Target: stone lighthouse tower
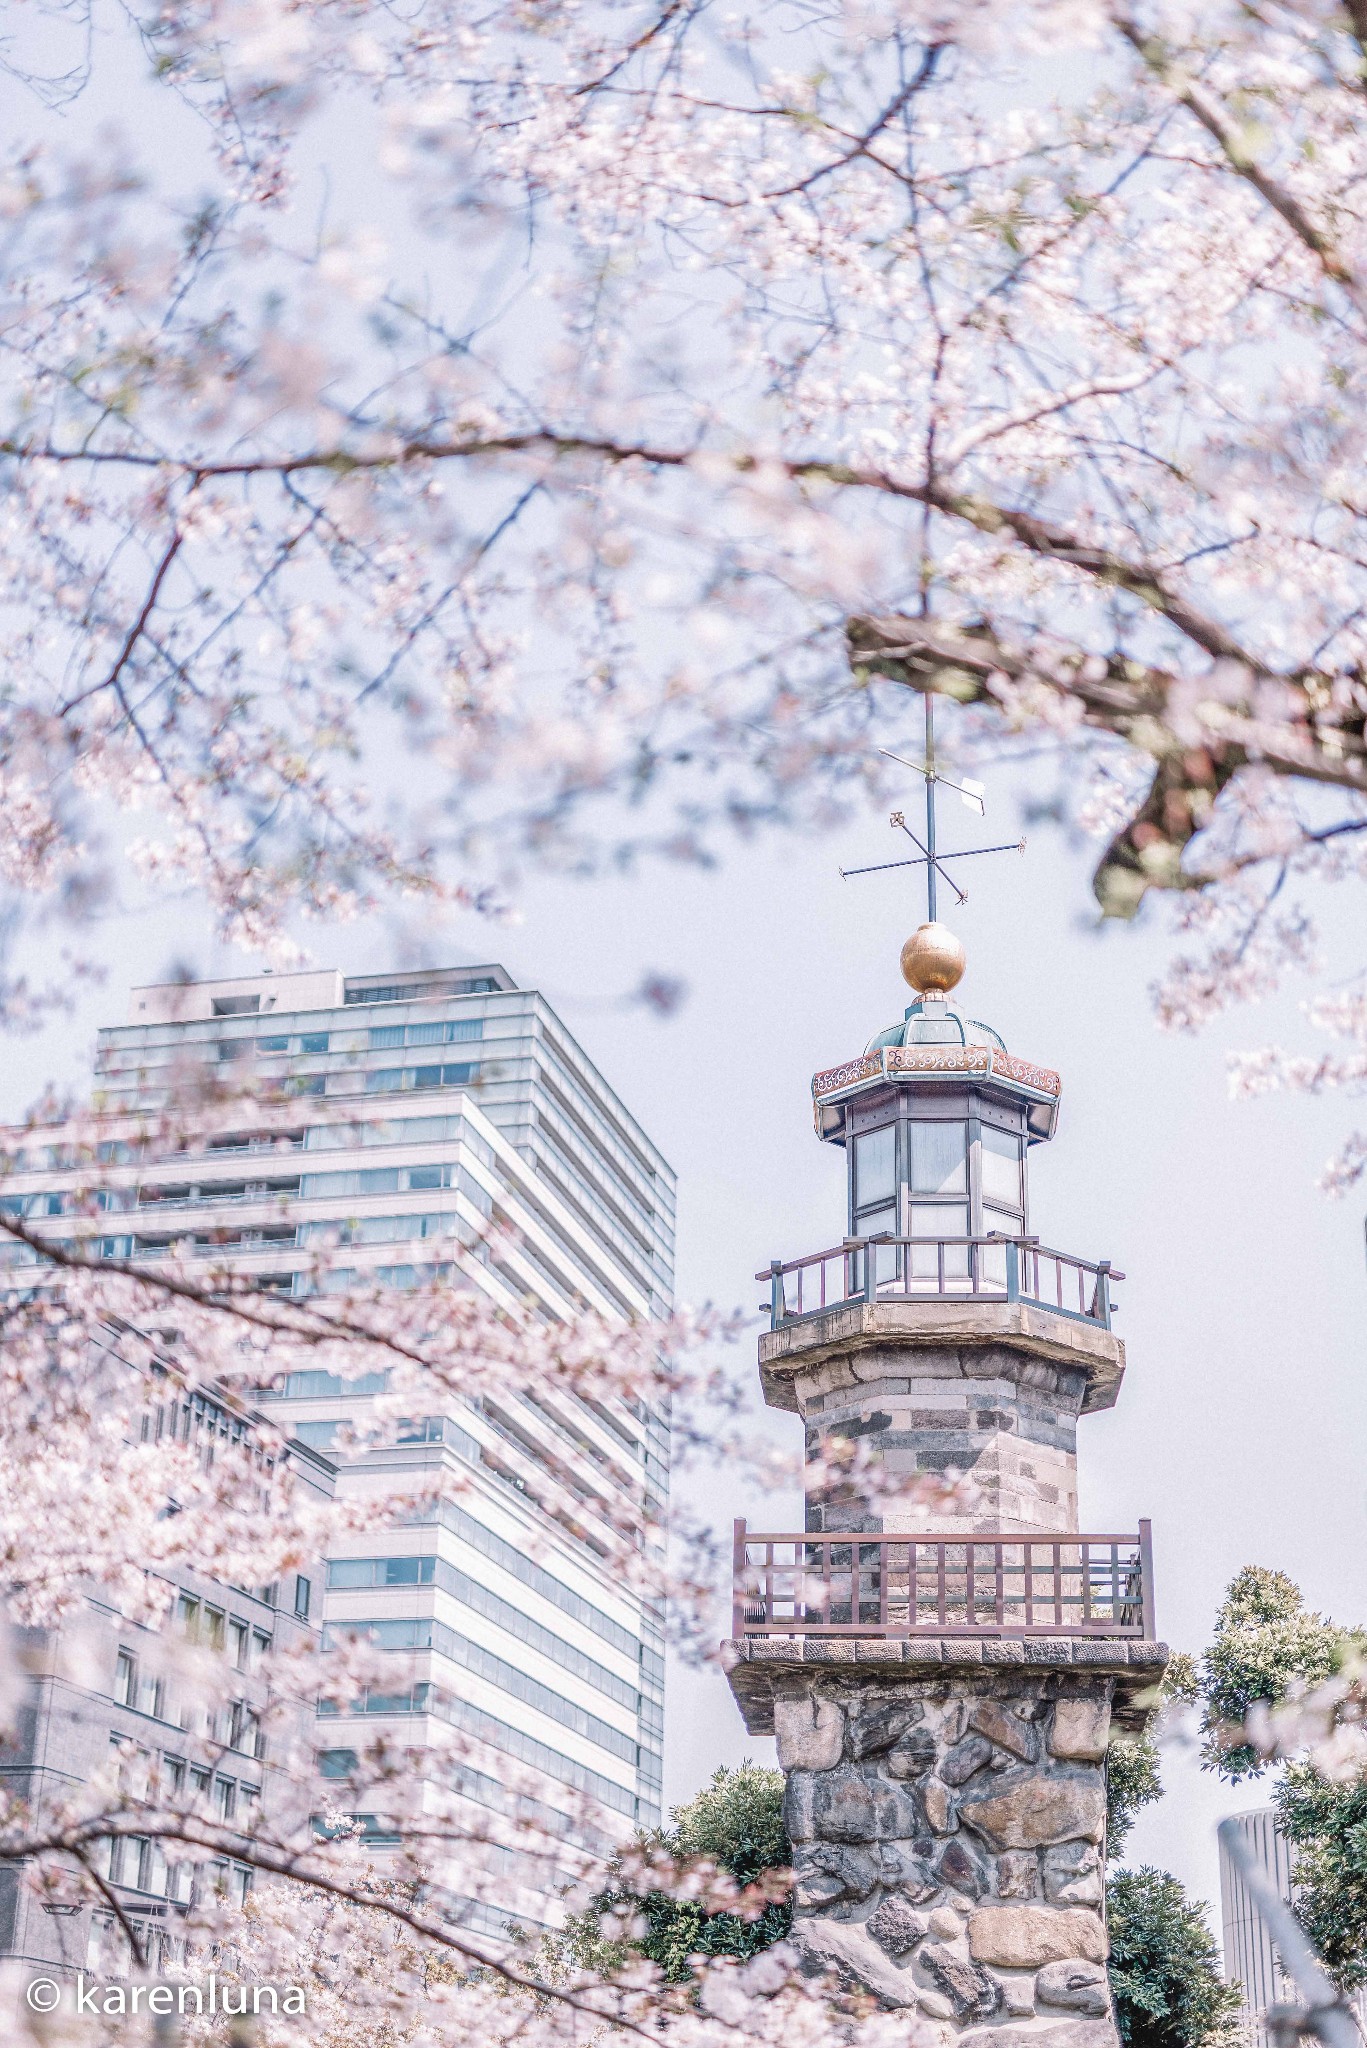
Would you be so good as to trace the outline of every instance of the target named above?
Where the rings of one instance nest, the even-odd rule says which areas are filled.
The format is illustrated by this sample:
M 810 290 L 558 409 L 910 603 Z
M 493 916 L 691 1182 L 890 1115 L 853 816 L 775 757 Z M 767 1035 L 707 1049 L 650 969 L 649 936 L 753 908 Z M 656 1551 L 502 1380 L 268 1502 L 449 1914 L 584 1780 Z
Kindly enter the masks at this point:
M 1010 1053 L 999 1035 L 950 1000 L 965 965 L 957 939 L 932 921 L 905 944 L 901 968 L 915 996 L 902 1021 L 813 1083 L 817 1137 L 843 1147 L 849 1164 L 847 1233 L 834 1248 L 768 1268 L 772 1328 L 759 1341 L 765 1400 L 802 1416 L 810 1471 L 803 1531 L 762 1535 L 736 1523 L 733 1639 L 724 1650 L 732 1688 L 750 1733 L 776 1734 L 796 1880 L 794 1939 L 808 1964 L 934 2022 L 987 2048 L 1117 2048 L 1105 1970 L 1105 1757 L 1114 1732 L 1142 1729 L 1168 1654 L 1155 1637 L 1148 1524 L 1129 1536 L 1079 1531 L 1075 1446 L 1079 1419 L 1117 1400 L 1125 1351 L 1111 1330 L 1111 1268 L 1045 1248 L 1031 1227 L 1027 1158 L 1056 1131 L 1059 1077 Z

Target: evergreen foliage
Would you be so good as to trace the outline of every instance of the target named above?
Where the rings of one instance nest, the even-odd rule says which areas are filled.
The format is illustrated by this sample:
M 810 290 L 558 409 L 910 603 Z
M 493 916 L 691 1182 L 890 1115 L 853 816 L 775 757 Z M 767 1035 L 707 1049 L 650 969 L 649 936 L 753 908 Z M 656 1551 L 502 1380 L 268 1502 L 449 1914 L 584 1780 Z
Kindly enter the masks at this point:
M 1266 1764 L 1254 1746 L 1239 1739 L 1244 1721 L 1254 1704 L 1275 1705 L 1298 1683 L 1313 1684 L 1331 1676 L 1342 1664 L 1344 1634 L 1323 1616 L 1307 1611 L 1299 1588 L 1286 1574 L 1250 1565 L 1232 1580 L 1217 1616 L 1213 1641 L 1199 1663 L 1206 1764 L 1234 1782 L 1261 1774 Z
M 1180 1651 L 1172 1656 L 1158 1692 L 1150 1722 L 1141 1737 L 1117 1737 L 1111 1742 L 1106 1760 L 1107 1818 L 1107 1847 L 1110 1857 L 1118 1856 L 1140 1810 L 1163 1796 L 1159 1741 L 1164 1715 L 1174 1704 L 1197 1697 L 1198 1677 L 1194 1661 Z
M 657 1965 L 668 1982 L 686 1982 L 691 1974 L 690 1958 L 696 1955 L 750 1957 L 786 1935 L 792 1922 L 792 1901 L 771 1902 L 754 1920 L 724 1912 L 707 1912 L 700 1903 L 653 1890 L 642 1895 L 626 1888 L 618 1871 L 587 1912 L 573 1920 L 557 1942 L 562 1958 L 577 1965 L 606 1972 L 640 1954 Z M 782 1818 L 783 1774 L 747 1762 L 735 1767 L 719 1766 L 708 1785 L 691 1801 L 672 1810 L 668 1827 L 640 1839 L 644 1847 L 658 1847 L 675 1860 L 711 1859 L 741 1884 L 752 1884 L 768 1871 L 787 1868 L 792 1855 Z
M 1199 1667 L 1206 1765 L 1232 1781 L 1258 1776 L 1268 1765 L 1256 1747 L 1239 1739 L 1249 1710 L 1260 1703 L 1272 1706 L 1343 1671 L 1363 1655 L 1363 1638 L 1306 1609 L 1299 1587 L 1283 1573 L 1248 1566 L 1233 1579 L 1217 1616 L 1215 1636 Z M 1327 1970 L 1345 1990 L 1367 1982 L 1367 1780 L 1329 1780 L 1309 1759 L 1288 1764 L 1273 1799 L 1279 1823 L 1292 1848 L 1296 1914 Z
M 1240 1988 L 1222 1980 L 1216 1945 L 1207 1922 L 1205 1903 L 1189 1899 L 1177 1878 L 1149 1866 L 1114 1874 L 1107 1882 L 1107 1902 L 1111 1949 L 1109 1972 L 1119 2030 L 1126 2048 L 1198 2048 L 1231 2040 L 1242 2000 Z
M 1140 1809 L 1160 1798 L 1163 1792 L 1158 1744 L 1151 1728 L 1138 1738 L 1121 1737 L 1112 1741 L 1106 1757 L 1107 1843 L 1108 1855 L 1119 1856 Z
M 1367 1981 L 1367 1779 L 1329 1782 L 1308 1761 L 1289 1765 L 1274 1800 L 1279 1825 L 1293 1847 L 1293 1869 L 1296 1886 L 1295 1913 L 1327 1970 L 1343 1990 L 1353 1990 Z

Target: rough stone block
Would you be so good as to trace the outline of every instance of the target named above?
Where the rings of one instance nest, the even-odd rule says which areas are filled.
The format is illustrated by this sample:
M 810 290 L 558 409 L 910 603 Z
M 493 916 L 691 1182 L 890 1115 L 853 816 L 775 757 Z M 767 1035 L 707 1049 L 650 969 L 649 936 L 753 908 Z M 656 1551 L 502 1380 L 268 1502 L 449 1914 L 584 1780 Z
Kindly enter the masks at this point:
M 1059 2020 L 1055 2025 L 1009 2026 L 974 2028 L 971 2038 L 974 2048 L 1119 2048 L 1118 2033 L 1110 2019 Z
M 955 1805 L 947 1788 L 937 1778 L 930 1778 L 922 1788 L 922 1800 L 929 1825 L 936 1833 L 943 1834 L 950 1832 L 956 1825 Z
M 876 1782 L 854 1767 L 846 1765 L 816 1774 L 811 1778 L 811 1818 L 814 1835 L 822 1840 L 855 1844 L 867 1843 L 876 1837 L 875 1791 Z M 910 1828 L 888 1830 L 892 1833 L 910 1833 Z
M 1050 1909 L 1046 1907 L 1004 1904 L 981 1906 L 968 1921 L 969 1948 L 975 1961 L 1016 1969 L 1038 1968 L 1053 1962 L 1082 1960 L 1104 1962 L 1107 1950 L 1105 1931 L 1098 1914 L 1082 1909 Z
M 1000 1897 L 1012 1899 L 1031 1899 L 1040 1894 L 1040 1873 L 1037 1855 L 1029 1851 L 1007 1851 L 997 1859 L 997 1887 Z
M 921 1805 L 914 1792 L 904 1783 L 865 1776 L 862 1781 L 869 1787 L 872 1805 L 872 1825 L 866 1834 L 881 1840 L 894 1840 L 918 1836 L 924 1831 Z
M 889 1638 L 857 1639 L 854 1645 L 855 1656 L 854 1661 L 861 1664 L 900 1664 L 902 1660 L 900 1640 Z
M 938 1638 L 909 1638 L 902 1645 L 904 1662 L 914 1664 L 939 1664 L 942 1658 L 942 1644 Z
M 806 1696 L 791 1698 L 777 1697 L 774 1702 L 774 1724 L 779 1766 L 786 1771 L 800 1769 L 820 1771 L 834 1767 L 840 1760 L 844 1734 L 844 1716 L 838 1702 L 810 1692 Z
M 1025 1663 L 1025 1647 L 1022 1641 L 1011 1639 L 985 1641 L 983 1647 L 983 1663 L 999 1666 L 1015 1666 Z
M 1133 1666 L 1167 1666 L 1170 1654 L 1167 1644 L 1154 1641 L 1137 1641 L 1131 1640 L 1129 1644 L 1128 1663 Z
M 1071 1959 L 1046 1965 L 1040 1969 L 1036 1979 L 1036 1995 L 1040 2004 L 1093 2017 L 1102 2017 L 1110 2012 L 1109 1984 L 1105 1967 L 1093 1961 Z
M 939 1879 L 930 1871 L 920 1850 L 927 1845 L 892 1841 L 881 1843 L 878 1849 L 884 1886 L 905 1892 L 914 1904 L 923 1904 L 934 1897 L 940 1889 Z
M 868 1898 L 882 1877 L 881 1861 L 872 1849 L 824 1842 L 801 1844 L 794 1849 L 793 1870 L 799 1905 L 827 1904 L 842 1896 L 860 1900 Z
M 955 1744 L 942 1758 L 939 1767 L 939 1774 L 947 1784 L 957 1787 L 966 1783 L 968 1779 L 990 1762 L 993 1754 L 991 1744 L 982 1734 L 971 1734 Z
M 989 1888 L 986 1864 L 977 1850 L 959 1833 L 949 1839 L 939 1857 L 937 1871 L 942 1882 L 973 1899 L 980 1898 Z
M 1009 2016 L 1020 2018 L 1031 2016 L 1035 2012 L 1034 1973 L 1021 1974 L 1009 1973 L 999 1977 L 1003 2011 Z
M 1098 1850 L 1088 1842 L 1074 1841 L 1050 1847 L 1043 1854 L 1043 1875 L 1045 1895 L 1052 1903 L 1063 1905 L 1100 1905 L 1102 1898 L 1101 1860 Z
M 854 1643 L 847 1639 L 822 1638 L 813 1636 L 804 1639 L 806 1652 L 804 1661 L 813 1664 L 854 1664 Z
M 920 1951 L 918 1962 L 937 1990 L 949 2000 L 955 2018 L 961 2021 L 989 2019 L 1000 2009 L 1001 1995 L 998 1985 L 980 1965 L 955 1954 L 953 1950 L 931 1942 Z
M 1061 1758 L 1099 1762 L 1105 1757 L 1109 1739 L 1110 1709 L 1109 1701 L 1103 1698 L 1061 1698 L 1055 1705 L 1049 1745 L 1052 1754 Z
M 885 1767 L 892 1778 L 909 1779 L 921 1777 L 935 1763 L 937 1748 L 934 1736 L 926 1728 L 915 1728 L 902 1737 L 888 1753 Z
M 1027 1638 L 1024 1643 L 1025 1661 L 1029 1664 L 1052 1666 L 1068 1666 L 1072 1663 L 1071 1646 L 1067 1640 L 1059 1640 L 1039 1638 Z
M 1102 1666 L 1118 1668 L 1128 1662 L 1127 1647 L 1124 1641 L 1109 1641 L 1105 1639 L 1076 1639 L 1073 1644 L 1073 1663 L 1079 1666 Z
M 907 1731 L 923 1718 L 923 1707 L 918 1700 L 893 1700 L 877 1702 L 852 1715 L 848 1725 L 849 1756 L 857 1762 L 890 1749 Z M 926 1735 L 925 1740 L 930 1740 L 933 1754 L 933 1740 Z
M 803 1661 L 804 1638 L 757 1637 L 748 1639 L 746 1646 L 747 1661 L 775 1663 L 799 1663 Z
M 970 1725 L 997 1746 L 1026 1762 L 1034 1762 L 1038 1755 L 1038 1736 L 1032 1727 L 994 1699 L 976 1702 L 970 1713 Z
M 928 1930 L 928 1923 L 925 1915 L 914 1910 L 908 1902 L 893 1893 L 884 1897 L 866 1923 L 869 1935 L 889 1954 L 897 1958 L 907 1954 L 924 1938 Z
M 794 1921 L 790 1937 L 803 1972 L 815 1976 L 831 1970 L 843 1987 L 872 1992 L 884 2006 L 896 2009 L 914 2008 L 919 1999 L 910 1968 L 900 1967 L 868 1934 L 867 1923 L 843 1922 L 828 1918 L 798 1918 Z
M 1032 1848 L 1074 1839 L 1100 1841 L 1104 1827 L 1105 1798 L 1098 1774 L 1064 1776 L 1023 1769 L 1002 1774 L 995 1781 L 965 1795 L 960 1806 L 960 1819 L 972 1827 L 995 1849 Z
M 814 1814 L 814 1788 L 816 1780 L 813 1774 L 805 1771 L 792 1771 L 788 1776 L 784 1790 L 783 1809 L 784 1828 L 789 1840 L 796 1845 L 812 1841 L 815 1837 Z

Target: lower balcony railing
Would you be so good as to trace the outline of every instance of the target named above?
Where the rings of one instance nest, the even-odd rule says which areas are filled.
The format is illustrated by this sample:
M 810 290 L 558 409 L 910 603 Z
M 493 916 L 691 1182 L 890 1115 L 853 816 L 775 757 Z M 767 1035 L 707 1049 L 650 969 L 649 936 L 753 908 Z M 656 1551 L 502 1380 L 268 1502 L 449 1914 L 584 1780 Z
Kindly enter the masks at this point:
M 1151 1524 L 1141 1520 L 1136 1536 L 1061 1533 L 1057 1536 L 824 1533 L 753 1534 L 740 1519 L 734 1524 L 733 1637 L 780 1636 L 1048 1635 L 1154 1638 Z
M 996 1234 L 978 1237 L 846 1239 L 840 1246 L 788 1262 L 775 1261 L 755 1278 L 769 1283 L 771 1327 L 778 1327 L 852 1302 L 933 1298 L 982 1298 L 1009 1302 L 1023 1301 L 1059 1315 L 1109 1328 L 1112 1311 L 1110 1284 L 1125 1278 L 1106 1261 L 1093 1263 L 1042 1247 L 1033 1237 L 1010 1238 Z

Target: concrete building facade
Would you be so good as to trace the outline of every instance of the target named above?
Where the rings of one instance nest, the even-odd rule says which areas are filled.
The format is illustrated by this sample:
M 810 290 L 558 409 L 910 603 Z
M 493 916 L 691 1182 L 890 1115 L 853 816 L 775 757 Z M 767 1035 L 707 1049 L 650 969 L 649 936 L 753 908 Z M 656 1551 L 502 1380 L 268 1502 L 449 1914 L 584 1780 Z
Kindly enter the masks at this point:
M 290 1297 L 350 1284 L 408 1288 L 431 1277 L 554 1320 L 593 1310 L 609 1318 L 660 1315 L 672 1305 L 674 1177 L 667 1163 L 539 994 L 492 966 L 350 978 L 331 971 L 136 988 L 126 1023 L 100 1032 L 97 1083 L 109 1193 L 99 1221 L 69 1213 L 74 1172 L 58 1133 L 27 1133 L 7 1195 L 56 1234 L 96 1235 L 104 1256 L 144 1263 L 188 1252 Z M 592 1798 L 603 1825 L 566 1828 L 566 1845 L 592 1853 L 661 1816 L 664 1621 L 611 1567 L 610 1521 L 633 1516 L 643 1543 L 662 1543 L 669 1470 L 669 1414 L 643 1400 L 596 1404 L 570 1393 L 453 1400 L 400 1424 L 396 1441 L 359 1453 L 338 1448 L 339 1432 L 364 1421 L 383 1384 L 301 1371 L 259 1398 L 289 1435 L 340 1462 L 339 1490 L 369 1494 L 411 1481 L 438 1504 L 331 1557 L 320 1593 L 324 1628 L 360 1630 L 403 1657 L 404 1681 L 318 1723 L 323 1769 L 344 1780 L 353 1754 L 378 1727 L 420 1744 L 440 1724 L 459 1726 L 477 1745 L 462 1786 L 476 1810 L 507 1807 L 498 1782 L 511 1761 L 537 1775 L 546 1812 Z M 511 1914 L 534 1926 L 556 1918 L 542 1877 L 505 1864 L 507 1910 L 465 1900 L 469 1924 L 496 1934 Z M 140 1135 L 168 1104 L 207 1083 L 202 1135 L 155 1159 Z M 208 1105 L 213 1085 L 251 1078 L 241 1115 Z
M 193 1571 L 181 1571 L 169 1585 L 170 1611 L 163 1631 L 132 1621 L 95 1588 L 72 1620 L 58 1628 L 14 1630 L 9 1644 L 26 1680 L 16 1730 L 0 1747 L 0 1781 L 9 1797 L 22 1800 L 37 1826 L 117 1758 L 120 1777 L 134 1797 L 152 1776 L 165 1786 L 168 1803 L 198 1802 L 215 1822 L 249 1837 L 259 1815 L 278 1826 L 289 1813 L 307 1823 L 309 1784 L 298 1768 L 298 1750 L 311 1747 L 312 1702 L 272 1694 L 271 1657 L 318 1633 L 324 1567 L 321 1561 L 266 1588 L 228 1587 Z M 153 1967 L 182 1953 L 179 1918 L 207 1886 L 242 1898 L 253 1882 L 249 1863 L 228 1855 L 197 1867 L 157 1840 L 131 1835 L 108 1842 L 97 1865 Z M 0 1955 L 26 1967 L 69 1972 L 126 1951 L 112 1912 L 99 1908 L 55 1912 L 26 1884 L 23 1866 L 0 1865 Z M 183 1387 L 169 1371 L 150 1415 L 153 1428 L 210 1456 L 219 1442 L 249 1448 L 262 1418 L 240 1405 Z M 330 1461 L 296 1442 L 285 1453 L 295 1481 L 320 1498 L 331 1499 L 336 1475 Z M 219 1675 L 212 1705 L 184 1684 L 172 1646 L 194 1644 Z

